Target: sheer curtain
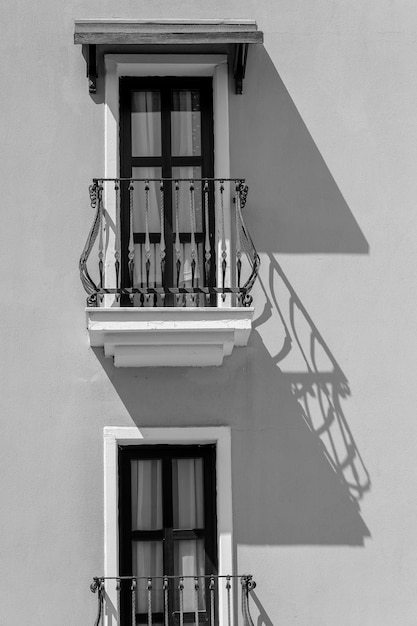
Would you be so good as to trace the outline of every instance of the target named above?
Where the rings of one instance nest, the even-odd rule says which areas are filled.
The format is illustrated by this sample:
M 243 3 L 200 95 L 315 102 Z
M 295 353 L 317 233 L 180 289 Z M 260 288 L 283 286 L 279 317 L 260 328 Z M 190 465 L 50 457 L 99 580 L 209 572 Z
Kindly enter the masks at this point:
M 132 512 L 132 530 L 157 530 L 163 528 L 162 509 L 162 461 L 159 459 L 151 459 L 147 460 L 131 460 L 131 467 Z
M 190 459 L 174 459 L 172 463 L 173 495 L 173 513 L 174 527 L 180 529 L 193 529 L 204 528 L 203 466 L 202 458 L 192 458 Z M 191 576 L 203 576 L 205 572 L 205 553 L 203 540 L 179 540 L 174 543 L 174 566 L 176 575 Z M 184 585 L 183 602 L 185 611 L 193 611 L 195 607 L 195 588 L 193 579 L 184 579 Z M 202 578 L 199 583 L 199 609 L 204 608 L 204 581 Z
M 204 522 L 203 475 L 203 464 L 201 458 L 193 458 L 189 459 L 174 459 L 172 464 L 173 486 L 173 511 L 174 527 L 181 529 L 204 528 Z
M 173 95 L 173 110 L 171 114 L 171 125 L 172 155 L 184 157 L 201 155 L 201 117 L 199 91 L 195 90 L 174 90 Z M 191 232 L 190 215 L 190 201 L 189 184 L 185 183 L 180 186 L 179 201 L 179 226 L 181 232 Z M 191 264 L 191 245 L 187 243 L 183 245 L 182 274 L 183 281 L 185 286 L 191 286 L 192 275 Z M 202 232 L 201 191 L 201 185 L 195 185 L 195 232 Z M 173 177 L 184 178 L 201 178 L 201 168 L 193 166 L 183 166 L 174 169 Z M 200 271 L 201 259 L 197 257 L 195 279 L 200 280 Z
M 131 134 L 132 138 L 132 156 L 149 157 L 157 157 L 162 155 L 161 114 L 161 100 L 159 91 L 144 90 L 132 92 Z M 201 155 L 201 124 L 200 95 L 198 90 L 172 90 L 171 129 L 171 152 L 173 156 L 189 157 Z M 150 232 L 157 233 L 161 232 L 161 204 L 159 183 L 150 183 L 148 211 L 148 227 Z M 145 196 L 143 183 L 136 183 L 133 196 L 134 208 L 133 223 L 135 233 L 145 233 Z M 190 215 L 190 199 L 189 184 L 181 182 L 179 192 L 179 231 L 187 233 L 191 232 Z M 144 244 L 135 244 L 135 271 L 134 282 L 136 286 L 146 286 L 146 260 Z M 180 286 L 191 286 L 192 275 L 191 264 L 191 245 L 185 242 L 182 246 Z M 160 244 L 151 244 L 151 257 L 150 286 L 161 286 Z M 162 174 L 161 167 L 132 167 L 132 177 L 145 179 L 160 178 Z M 172 178 L 201 178 L 201 168 L 194 166 L 173 167 Z M 201 184 L 195 184 L 195 232 L 202 232 Z M 195 280 L 200 281 L 203 259 L 201 245 L 196 260 Z M 175 231 L 175 214 L 172 225 Z M 173 250 L 166 252 L 173 254 Z
M 161 156 L 161 100 L 159 91 L 144 91 L 132 92 L 131 134 L 132 146 L 132 156 L 151 157 Z M 145 223 L 145 182 L 134 182 L 133 203 L 134 208 L 133 217 L 133 228 L 135 233 L 144 233 L 146 229 Z M 161 233 L 160 218 L 160 194 L 159 183 L 150 182 L 148 200 L 148 228 L 150 233 Z M 146 263 L 145 246 L 141 244 L 135 244 L 135 269 L 134 282 L 135 286 L 146 286 Z M 161 286 L 160 244 L 151 244 L 151 257 L 150 286 Z M 132 167 L 132 178 L 152 179 L 160 178 L 162 174 L 160 167 L 148 167 Z
M 134 91 L 132 94 L 132 111 L 131 118 L 132 140 L 132 156 L 161 156 L 161 116 L 160 91 Z
M 203 462 L 201 458 L 172 459 L 172 488 L 174 529 L 192 530 L 204 527 Z M 131 460 L 132 530 L 159 530 L 163 528 L 162 463 L 160 459 Z M 200 539 L 174 540 L 174 575 L 179 576 L 203 576 L 205 572 L 205 555 L 204 540 Z M 162 541 L 134 541 L 132 546 L 133 574 L 137 576 L 157 576 L 162 577 L 164 573 Z M 184 592 L 183 599 L 185 611 L 193 611 L 195 599 L 194 580 L 187 578 L 184 582 Z M 138 612 L 146 612 L 147 606 L 146 581 L 138 581 L 137 594 Z M 162 579 L 153 584 L 156 589 L 154 611 L 162 610 Z M 200 579 L 199 608 L 203 610 L 205 603 L 204 580 Z M 178 579 L 174 583 L 178 587 Z

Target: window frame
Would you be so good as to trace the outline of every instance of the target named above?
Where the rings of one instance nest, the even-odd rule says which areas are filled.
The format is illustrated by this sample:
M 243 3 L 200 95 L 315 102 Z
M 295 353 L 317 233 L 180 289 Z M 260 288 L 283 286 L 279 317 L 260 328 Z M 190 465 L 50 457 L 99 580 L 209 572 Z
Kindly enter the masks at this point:
M 159 445 L 163 444 L 180 445 L 193 445 L 216 444 L 216 501 L 217 523 L 217 559 L 219 576 L 233 573 L 233 521 L 232 498 L 231 437 L 231 427 L 221 426 L 219 427 L 187 427 L 169 428 L 105 427 L 103 432 L 104 444 L 104 576 L 119 576 L 119 554 L 118 485 L 119 481 L 118 462 L 118 449 L 120 445 Z M 227 624 L 227 600 L 225 587 L 219 586 L 218 605 L 219 624 Z M 116 609 L 106 615 L 105 626 L 116 626 L 118 617 Z M 117 607 L 117 595 L 115 586 L 110 586 L 106 591 L 109 602 Z M 232 602 L 232 622 L 234 606 Z
M 119 152 L 120 174 L 122 178 L 131 178 L 133 167 L 160 167 L 162 178 L 173 178 L 172 170 L 176 167 L 197 165 L 201 171 L 200 178 L 212 178 L 214 174 L 213 105 L 213 88 L 211 76 L 120 76 L 119 81 L 119 99 L 120 103 L 119 122 Z M 201 102 L 201 154 L 197 156 L 176 156 L 171 154 L 171 94 L 174 89 L 199 89 Z M 147 90 L 159 91 L 161 98 L 161 131 L 162 143 L 160 156 L 133 156 L 132 151 L 131 118 L 131 94 L 136 91 Z M 165 193 L 165 242 L 167 249 L 164 287 L 175 287 L 173 201 L 170 193 Z M 128 263 L 128 253 L 130 222 L 128 187 L 126 182 L 121 188 L 122 215 L 121 234 L 122 261 L 121 266 L 121 286 L 130 286 Z M 215 219 L 212 193 L 210 193 L 209 212 L 209 233 L 211 253 L 215 253 L 214 249 L 216 240 L 215 231 Z M 205 276 L 205 284 L 212 286 L 216 285 L 215 265 L 211 264 L 210 276 Z M 145 233 L 134 232 L 134 243 L 141 243 L 145 242 Z M 196 241 L 203 244 L 205 236 L 205 223 L 203 218 L 203 231 L 196 234 Z M 130 306 L 129 297 L 122 297 L 122 301 L 126 306 Z M 180 232 L 180 242 L 187 241 L 187 235 Z M 173 304 L 172 298 L 168 297 L 165 302 L 165 306 Z M 211 296 L 211 305 L 216 305 L 216 297 Z M 155 234 L 150 232 L 151 242 Z
M 119 568 L 122 575 L 132 575 L 132 540 L 145 541 L 151 539 L 163 541 L 164 575 L 174 575 L 174 543 L 182 539 L 204 539 L 205 551 L 205 575 L 217 574 L 217 540 L 216 489 L 216 444 L 206 444 L 197 445 L 177 444 L 147 445 L 118 445 L 119 492 Z M 130 461 L 139 460 L 160 459 L 162 464 L 161 468 L 163 508 L 163 517 L 165 521 L 162 529 L 147 531 L 133 530 L 131 526 L 131 484 Z M 171 462 L 175 459 L 185 459 L 188 458 L 201 458 L 203 462 L 204 527 L 196 529 L 175 529 L 173 523 L 173 508 L 171 475 L 172 467 Z M 169 611 L 174 617 L 174 597 L 169 594 Z M 199 618 L 209 622 L 210 605 L 206 605 L 206 611 Z M 122 618 L 122 623 L 130 623 L 130 612 Z M 141 614 L 139 623 L 147 623 L 147 614 Z M 124 593 L 125 603 L 130 607 L 130 594 Z M 209 597 L 209 578 L 205 582 L 207 598 Z M 155 619 L 163 620 L 163 616 L 156 614 Z

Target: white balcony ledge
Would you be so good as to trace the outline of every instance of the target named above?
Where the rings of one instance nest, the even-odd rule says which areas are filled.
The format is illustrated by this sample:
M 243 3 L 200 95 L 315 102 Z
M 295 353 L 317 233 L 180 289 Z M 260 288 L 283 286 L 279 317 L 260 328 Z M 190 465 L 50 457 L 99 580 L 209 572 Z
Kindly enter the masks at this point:
M 225 356 L 230 355 L 235 346 L 246 346 L 250 335 L 254 310 L 252 307 L 208 307 L 190 308 L 170 307 L 138 308 L 130 307 L 110 308 L 88 307 L 86 311 L 87 317 L 87 325 L 91 347 L 103 347 L 105 357 L 113 357 L 115 367 L 195 366 L 220 366 Z

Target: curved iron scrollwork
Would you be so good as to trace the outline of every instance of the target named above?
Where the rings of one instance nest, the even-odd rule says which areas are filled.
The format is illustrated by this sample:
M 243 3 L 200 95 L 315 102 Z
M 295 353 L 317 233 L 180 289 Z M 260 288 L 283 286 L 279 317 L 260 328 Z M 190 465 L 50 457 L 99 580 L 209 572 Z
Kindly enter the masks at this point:
M 240 207 L 237 208 L 238 212 L 240 233 L 241 240 L 251 267 L 251 274 L 243 286 L 245 294 L 243 301 L 243 306 L 251 306 L 253 299 L 250 292 L 258 276 L 260 264 L 260 258 L 257 252 L 252 239 L 245 224 L 241 211 L 246 204 L 248 193 L 248 186 L 241 182 L 239 190 L 240 198 Z
M 90 202 L 91 208 L 96 211 L 93 222 L 79 261 L 80 278 L 84 288 L 88 295 L 87 302 L 87 306 L 97 306 L 97 295 L 99 290 L 89 274 L 87 267 L 87 262 L 98 235 L 101 224 L 102 211 L 101 200 L 101 191 L 97 182 L 94 182 L 89 188 Z
M 212 307 L 219 294 L 225 302 L 227 293 L 236 306 L 250 306 L 253 299 L 250 293 L 259 272 L 260 259 L 243 219 L 242 210 L 247 203 L 248 187 L 243 179 L 95 179 L 89 189 L 91 207 L 95 212 L 93 222 L 79 261 L 80 278 L 87 295 L 87 306 L 97 306 L 106 294 L 113 294 L 118 302 L 121 295 L 127 296 L 132 304 L 142 306 L 152 300 L 155 306 L 164 306 L 165 298 L 169 293 L 170 302 L 176 302 L 176 306 L 199 306 L 200 297 Z M 115 284 L 105 284 L 104 261 L 108 244 L 103 197 L 103 190 L 107 184 L 106 195 L 111 194 L 111 186 L 114 186 L 116 212 L 115 229 Z M 122 182 L 129 184 L 130 218 L 128 250 L 123 252 L 129 259 L 129 284 L 120 286 L 120 224 L 118 220 L 120 213 L 120 186 Z M 166 284 L 165 259 L 167 252 L 164 235 L 164 194 L 173 192 L 176 230 L 172 253 L 176 259 L 176 276 L 171 276 L 172 283 Z M 149 183 L 158 183 L 160 187 L 160 215 L 161 229 L 159 242 L 155 240 L 155 233 L 149 233 Z M 228 201 L 225 197 L 235 184 L 235 213 L 232 221 L 236 220 L 236 250 L 232 251 L 229 238 L 226 234 L 224 207 Z M 146 210 L 144 217 L 146 227 L 144 244 L 141 238 L 143 234 L 133 233 L 133 188 L 140 197 L 144 189 Z M 178 201 L 180 184 L 182 191 L 182 203 L 189 195 L 190 211 L 189 235 L 191 243 L 181 240 L 178 225 Z M 203 218 L 206 235 L 200 233 L 197 242 L 195 184 L 202 189 Z M 218 239 L 214 233 L 209 233 L 208 207 L 214 205 L 217 196 L 219 204 L 219 221 L 217 225 Z M 99 276 L 96 283 L 87 268 L 93 249 L 98 244 L 98 254 L 96 270 Z M 146 252 L 146 272 L 136 267 L 135 245 L 139 246 L 139 259 Z M 216 284 L 216 253 L 221 247 L 221 258 L 217 257 L 217 263 L 221 263 L 222 279 L 221 285 Z M 191 285 L 186 282 L 185 254 L 190 255 Z M 152 246 L 160 245 L 160 259 Z M 143 272 L 138 280 L 134 278 L 136 272 Z M 163 281 L 158 283 L 155 277 L 159 273 Z M 242 263 L 242 251 L 246 259 L 246 264 Z M 135 294 L 141 297 L 134 301 Z M 107 256 L 106 265 L 111 261 Z M 228 284 L 234 279 L 236 284 Z M 236 266 L 234 273 L 233 262 Z
M 243 620 L 243 626 L 254 626 L 254 624 L 250 613 L 249 606 L 249 592 L 253 590 L 257 586 L 251 575 L 245 575 L 241 577 L 242 597 L 241 607 Z
M 242 209 L 245 207 L 249 190 L 248 185 L 247 186 L 244 182 L 240 182 L 239 187 L 240 205 Z
M 97 615 L 93 626 L 99 626 L 101 620 L 103 616 L 104 598 L 104 579 L 95 577 L 92 584 L 90 585 L 90 589 L 92 593 L 97 593 L 98 602 L 97 611 Z
M 137 586 L 140 582 L 142 591 L 146 591 L 146 596 L 142 596 L 141 603 L 142 612 L 148 613 L 148 624 L 153 624 L 153 594 L 162 588 L 164 595 L 163 620 L 165 624 L 171 623 L 171 618 L 169 612 L 169 595 L 174 594 L 179 601 L 179 623 L 189 622 L 193 612 L 195 617 L 194 623 L 201 622 L 199 599 L 199 589 L 204 587 L 209 595 L 207 606 L 204 612 L 207 621 L 214 625 L 216 612 L 215 603 L 223 585 L 223 597 L 230 625 L 233 612 L 233 598 L 237 596 L 240 580 L 241 596 L 241 613 L 243 626 L 254 626 L 249 607 L 249 594 L 257 586 L 251 575 L 227 575 L 219 576 L 211 574 L 200 576 L 181 575 L 147 576 L 130 576 L 94 577 L 90 589 L 93 593 L 97 593 L 98 604 L 94 626 L 103 626 L 106 610 L 105 603 L 109 602 L 109 595 L 116 593 L 117 601 L 111 605 L 114 609 L 117 603 L 116 621 L 120 625 L 121 613 L 121 589 L 123 584 L 126 591 L 124 599 L 124 609 L 127 621 L 136 624 L 137 612 Z M 194 606 L 184 607 L 183 595 L 186 585 L 188 589 L 194 588 Z

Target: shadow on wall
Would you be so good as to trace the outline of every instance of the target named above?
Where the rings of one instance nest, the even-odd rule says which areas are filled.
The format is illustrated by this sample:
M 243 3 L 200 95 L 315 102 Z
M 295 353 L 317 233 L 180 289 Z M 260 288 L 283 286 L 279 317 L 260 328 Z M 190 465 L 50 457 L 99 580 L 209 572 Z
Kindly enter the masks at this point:
M 268 279 L 257 292 L 266 301 L 247 348 L 235 350 L 220 368 L 180 368 L 118 369 L 96 348 L 95 353 L 126 409 L 124 414 L 111 394 L 107 396 L 111 412 L 119 411 L 119 425 L 162 426 L 229 425 L 232 429 L 234 545 L 344 545 L 361 546 L 370 533 L 360 514 L 359 501 L 370 486 L 370 480 L 347 422 L 342 406 L 351 392 L 345 376 L 275 258 L 273 253 L 337 253 L 368 254 L 368 244 L 264 48 L 259 46 L 250 51 L 243 96 L 231 96 L 231 138 L 232 174 L 247 176 L 250 192 L 245 219 L 259 250 L 269 253 L 270 262 Z M 270 623 L 265 615 L 263 624 Z
M 263 285 L 266 301 L 247 348 L 236 349 L 220 368 L 178 368 L 118 369 L 96 348 L 96 355 L 137 427 L 160 426 L 230 425 L 232 429 L 234 539 L 236 545 L 343 545 L 362 546 L 370 533 L 360 514 L 359 501 L 370 486 L 370 479 L 344 414 L 342 402 L 350 394 L 347 379 L 276 260 L 271 256 L 268 285 Z M 272 357 L 262 339 L 262 332 L 268 326 L 267 337 L 281 337 L 281 346 Z
M 370 486 L 370 479 L 344 415 L 340 401 L 350 395 L 348 381 L 291 285 L 276 259 L 271 255 L 269 269 L 269 287 L 273 305 L 283 325 L 285 336 L 282 348 L 272 359 L 277 366 L 281 363 L 285 366 L 285 362 L 292 350 L 297 349 L 305 366 L 304 371 L 281 371 L 282 375 L 288 379 L 293 394 L 302 409 L 302 416 L 312 433 L 320 438 L 326 458 L 341 482 L 347 486 L 352 498 L 358 502 Z M 268 305 L 264 310 L 262 317 L 257 320 L 256 327 L 268 316 Z M 285 305 L 287 316 L 283 310 Z
M 256 608 L 257 618 L 256 622 L 256 626 L 275 626 L 271 620 L 265 610 L 262 604 L 255 591 L 251 591 L 250 596 L 251 600 L 254 604 Z
M 262 285 L 267 300 L 263 312 L 255 324 L 259 332 L 255 334 L 256 352 L 264 355 L 262 361 L 256 364 L 263 370 L 253 376 L 263 381 L 263 393 L 268 399 L 268 409 L 258 398 L 258 390 L 247 401 L 252 405 L 253 431 L 251 440 L 244 440 L 238 432 L 235 436 L 236 455 L 240 462 L 240 474 L 245 476 L 234 493 L 234 508 L 236 515 L 235 536 L 237 543 L 246 544 L 270 543 L 276 545 L 314 544 L 331 545 L 363 545 L 364 538 L 371 535 L 360 515 L 359 501 L 370 488 L 370 479 L 344 414 L 342 402 L 350 393 L 348 381 L 275 258 L 270 257 L 268 285 Z M 261 342 L 262 326 L 270 325 L 268 336 L 281 335 L 281 346 L 273 356 L 265 356 L 266 349 Z M 250 518 L 240 507 L 240 502 L 247 502 L 248 492 L 252 498 Z M 263 415 L 258 420 L 259 408 L 263 405 Z
M 260 210 L 245 217 L 252 236 L 260 249 L 284 253 L 331 253 L 368 254 L 369 246 L 361 230 L 265 48 L 261 46 L 252 46 L 249 54 L 243 95 L 230 97 L 230 129 L 232 174 L 246 177 L 249 187 L 249 201 L 252 207 Z M 259 219 L 260 215 L 268 222 L 268 228 L 264 230 L 265 221 Z

